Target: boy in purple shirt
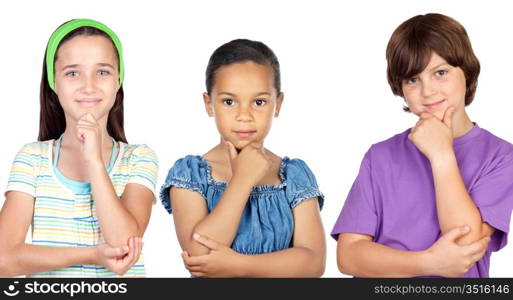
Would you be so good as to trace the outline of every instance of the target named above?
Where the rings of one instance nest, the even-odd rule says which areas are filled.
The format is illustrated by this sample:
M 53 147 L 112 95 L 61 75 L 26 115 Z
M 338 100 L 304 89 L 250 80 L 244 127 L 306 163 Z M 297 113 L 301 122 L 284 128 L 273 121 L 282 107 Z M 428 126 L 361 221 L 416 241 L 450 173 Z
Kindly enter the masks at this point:
M 489 277 L 490 253 L 506 246 L 513 201 L 513 145 L 493 135 L 470 120 L 465 110 L 474 98 L 480 67 L 465 30 L 457 21 L 438 13 L 415 16 L 401 24 L 392 35 L 387 48 L 388 80 L 394 94 L 405 98 L 406 110 L 420 117 L 414 127 L 372 146 L 365 155 L 360 170 L 331 234 L 338 241 L 337 259 L 341 273 L 364 277 L 403 277 L 426 276 L 461 277 Z

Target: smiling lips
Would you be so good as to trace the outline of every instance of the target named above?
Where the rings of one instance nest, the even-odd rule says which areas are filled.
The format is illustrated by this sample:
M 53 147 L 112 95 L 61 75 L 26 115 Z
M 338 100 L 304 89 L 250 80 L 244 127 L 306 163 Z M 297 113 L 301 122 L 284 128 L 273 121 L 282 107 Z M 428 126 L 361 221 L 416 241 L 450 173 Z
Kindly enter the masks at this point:
M 101 99 L 78 99 L 80 100 L 75 100 L 79 105 L 87 107 L 91 107 L 96 105 L 102 101 Z
M 242 138 L 246 138 L 252 136 L 255 132 L 256 134 L 256 130 L 236 130 L 238 131 L 233 131 L 236 135 Z
M 445 103 L 445 99 L 435 102 L 427 104 L 424 104 L 425 107 L 429 109 L 433 109 L 439 107 L 444 101 Z

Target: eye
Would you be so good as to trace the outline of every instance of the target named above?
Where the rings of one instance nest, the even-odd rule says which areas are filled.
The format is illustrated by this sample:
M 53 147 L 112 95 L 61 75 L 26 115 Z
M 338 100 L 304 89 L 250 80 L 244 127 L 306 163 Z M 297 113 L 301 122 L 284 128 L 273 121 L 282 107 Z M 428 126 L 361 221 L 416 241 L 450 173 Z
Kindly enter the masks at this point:
M 255 106 L 263 106 L 268 102 L 264 99 L 257 99 L 253 102 L 257 105 Z
M 411 77 L 413 78 L 410 78 L 406 80 L 406 84 L 409 85 L 415 84 L 418 80 L 419 79 L 415 77 Z
M 65 76 L 70 77 L 74 77 L 78 76 L 78 72 L 74 71 L 70 71 L 66 73 Z
M 436 70 L 436 75 L 440 77 L 441 77 L 447 74 L 448 72 L 445 70 L 438 70 L 437 72 Z
M 222 103 L 223 101 L 223 105 L 224 104 L 228 106 L 230 106 L 234 105 L 235 101 L 232 99 L 223 99 Z
M 102 70 L 98 71 L 98 74 L 101 76 L 106 76 L 110 74 L 110 72 L 106 70 Z

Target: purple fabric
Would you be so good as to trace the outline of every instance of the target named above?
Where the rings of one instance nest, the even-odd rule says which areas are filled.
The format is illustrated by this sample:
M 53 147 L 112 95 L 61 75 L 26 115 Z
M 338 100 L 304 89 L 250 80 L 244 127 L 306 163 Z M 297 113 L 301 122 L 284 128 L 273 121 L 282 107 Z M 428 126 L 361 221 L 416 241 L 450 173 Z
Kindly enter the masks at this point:
M 408 138 L 410 129 L 389 139 L 372 146 L 363 159 L 358 176 L 351 189 L 331 234 L 337 240 L 339 233 L 358 233 L 373 236 L 373 241 L 396 249 L 413 251 L 426 250 L 442 235 L 437 218 L 435 192 L 430 163 Z M 483 220 L 496 229 L 485 255 L 463 277 L 489 277 L 490 256 L 492 251 L 497 251 L 506 245 L 510 219 L 513 206 L 513 145 L 476 126 L 462 137 L 454 139 L 454 148 L 461 175 L 469 193 L 479 210 Z

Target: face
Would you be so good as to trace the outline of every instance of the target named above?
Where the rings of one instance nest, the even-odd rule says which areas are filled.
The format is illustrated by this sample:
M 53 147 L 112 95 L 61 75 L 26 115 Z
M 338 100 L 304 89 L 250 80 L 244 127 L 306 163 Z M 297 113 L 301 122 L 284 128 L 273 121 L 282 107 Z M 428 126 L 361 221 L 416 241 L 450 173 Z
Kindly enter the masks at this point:
M 94 35 L 96 36 L 77 36 L 63 43 L 60 47 L 57 53 L 57 58 L 55 62 L 55 89 L 66 116 L 66 119 L 78 120 L 86 113 L 90 112 L 98 120 L 106 119 L 110 110 L 114 103 L 119 86 L 119 82 L 118 59 L 112 42 L 103 36 Z
M 210 96 L 205 92 L 204 99 L 207 113 L 215 118 L 217 128 L 222 138 L 233 143 L 236 148 L 240 149 L 251 143 L 262 143 L 270 130 L 273 118 L 278 116 L 283 99 L 283 93 L 277 94 L 274 84 L 274 77 L 272 68 L 267 65 L 262 65 L 250 61 L 241 63 L 236 63 L 221 67 L 216 72 L 214 83 Z
M 461 68 L 451 66 L 441 57 L 433 51 L 430 60 L 426 68 L 419 74 L 411 78 L 404 79 L 402 83 L 402 88 L 405 101 L 410 110 L 418 116 L 423 112 L 428 112 L 434 115 L 442 121 L 445 112 L 448 107 L 455 107 L 455 117 L 464 113 L 465 103 L 466 82 L 464 73 Z

